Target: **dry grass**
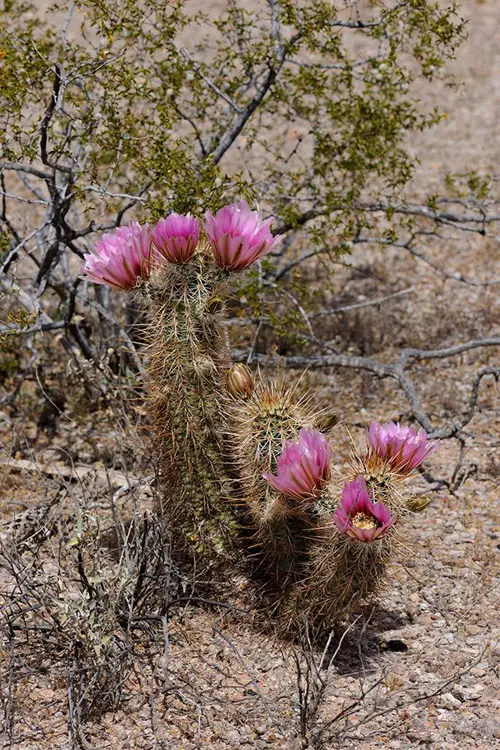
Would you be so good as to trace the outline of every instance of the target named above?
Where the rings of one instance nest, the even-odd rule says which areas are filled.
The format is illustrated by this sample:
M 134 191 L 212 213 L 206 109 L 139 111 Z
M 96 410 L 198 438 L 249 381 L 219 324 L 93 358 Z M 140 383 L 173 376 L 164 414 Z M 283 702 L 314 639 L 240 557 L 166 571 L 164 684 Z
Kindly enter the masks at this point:
M 162 597 L 137 591 L 138 580 L 157 583 L 158 572 L 144 569 L 142 553 L 151 547 L 161 555 L 168 540 L 145 520 L 153 506 L 147 439 L 132 431 L 130 422 L 143 423 L 142 403 L 117 408 L 115 376 L 100 381 L 95 372 L 68 376 L 55 365 L 60 351 L 51 344 L 46 347 L 47 387 L 30 377 L 24 384 L 14 407 L 0 411 L 3 463 L 0 472 L 0 513 L 4 520 L 46 503 L 41 533 L 14 548 L 4 547 L 0 579 L 4 621 L 0 692 L 5 747 L 20 750 L 51 748 L 177 748 L 181 750 L 243 748 L 373 748 L 490 749 L 500 741 L 498 715 L 498 595 L 500 398 L 497 384 L 484 380 L 475 417 L 467 427 L 463 456 L 456 440 L 446 441 L 430 460 L 420 488 L 434 497 L 432 506 L 414 519 L 405 560 L 394 568 L 379 605 L 353 622 L 340 643 L 337 635 L 323 655 L 304 643 L 281 642 L 263 631 L 250 585 L 241 580 L 241 589 L 219 603 L 197 600 L 193 583 L 172 570 L 159 589 Z M 343 312 L 325 325 L 325 333 L 343 350 L 373 354 L 388 362 L 401 346 L 436 346 L 498 332 L 499 292 L 443 278 L 427 264 L 400 250 L 357 252 L 350 260 L 360 270 L 340 269 L 333 282 L 331 306 L 354 303 L 410 287 L 412 291 L 380 305 Z M 480 169 L 499 162 L 498 31 L 500 7 L 492 0 L 480 3 L 465 2 L 470 34 L 454 69 L 462 84 L 458 89 L 422 90 L 424 102 L 445 101 L 449 116 L 441 126 L 411 143 L 423 160 L 411 190 L 423 194 L 433 190 L 442 174 L 467 164 Z M 346 370 L 327 374 L 308 373 L 305 380 L 340 417 L 334 447 L 340 462 L 347 460 L 348 430 L 359 442 L 369 419 L 409 418 L 408 403 L 390 382 Z M 477 366 L 498 363 L 498 353 L 492 350 L 419 365 L 418 385 L 430 414 L 440 425 L 460 413 Z M 499 248 L 484 241 L 462 238 L 425 247 L 427 258 L 473 279 L 493 272 Z M 66 397 L 58 408 L 53 391 L 62 390 Z M 92 469 L 85 477 L 74 468 L 83 466 Z

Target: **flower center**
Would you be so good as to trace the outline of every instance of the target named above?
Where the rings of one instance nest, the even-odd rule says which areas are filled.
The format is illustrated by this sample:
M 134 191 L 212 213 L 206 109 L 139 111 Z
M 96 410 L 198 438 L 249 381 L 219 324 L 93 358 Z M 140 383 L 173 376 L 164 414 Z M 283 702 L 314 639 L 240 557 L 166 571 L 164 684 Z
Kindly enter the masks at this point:
M 370 529 L 379 527 L 380 525 L 377 520 L 373 516 L 369 516 L 363 513 L 358 513 L 351 519 L 351 526 L 358 528 L 365 529 Z

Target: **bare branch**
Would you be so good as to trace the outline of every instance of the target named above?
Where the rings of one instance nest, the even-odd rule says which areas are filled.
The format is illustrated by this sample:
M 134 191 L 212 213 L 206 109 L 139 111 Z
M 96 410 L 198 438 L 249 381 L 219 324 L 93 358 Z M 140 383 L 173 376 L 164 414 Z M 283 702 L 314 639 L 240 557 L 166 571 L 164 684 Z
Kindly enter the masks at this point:
M 8 170 L 18 172 L 26 173 L 44 180 L 48 180 L 51 178 L 51 174 L 32 166 L 32 165 L 15 162 L 8 162 L 5 164 L 0 166 L 0 171 Z
M 420 217 L 432 220 L 438 223 L 454 226 L 459 225 L 465 231 L 470 231 L 482 233 L 482 229 L 470 228 L 465 225 L 469 224 L 475 224 L 486 225 L 500 222 L 500 215 L 486 216 L 479 216 L 472 214 L 466 214 L 462 216 L 448 212 L 443 212 L 437 211 L 427 206 L 412 204 L 406 204 L 392 205 L 389 203 L 380 202 L 372 204 L 366 204 L 358 203 L 358 209 L 370 212 L 380 212 Z
M 283 56 L 283 50 L 281 32 L 280 4 L 279 0 L 267 0 L 271 10 L 271 35 L 273 39 L 276 58 L 279 61 Z
M 314 318 L 332 315 L 340 314 L 345 312 L 379 305 L 392 299 L 398 298 L 414 292 L 417 288 L 412 286 L 384 296 L 371 299 L 365 301 L 322 310 L 315 313 L 311 313 L 310 317 Z
M 433 431 L 432 436 L 435 438 L 447 438 L 457 436 L 460 432 L 472 419 L 475 413 L 479 394 L 480 385 L 483 378 L 489 375 L 493 376 L 497 383 L 500 381 L 500 367 L 483 367 L 476 374 L 472 386 L 468 405 L 465 413 L 462 418 L 458 420 L 446 427 Z
M 433 438 L 449 438 L 458 436 L 463 428 L 471 421 L 476 409 L 481 381 L 487 376 L 491 375 L 498 381 L 500 373 L 500 367 L 485 367 L 478 371 L 474 378 L 467 408 L 463 416 L 449 425 L 436 429 L 429 417 L 423 410 L 412 380 L 405 369 L 410 359 L 424 360 L 445 358 L 480 348 L 500 347 L 500 336 L 482 339 L 469 341 L 455 346 L 432 350 L 403 349 L 398 360 L 391 364 L 382 363 L 372 357 L 348 355 L 339 353 L 315 354 L 308 356 L 291 356 L 279 357 L 253 353 L 253 360 L 263 366 L 275 366 L 293 369 L 342 367 L 368 371 L 380 378 L 391 378 L 395 380 L 404 393 L 416 420 Z M 246 350 L 232 349 L 231 354 L 233 359 L 240 362 L 246 361 L 248 354 Z
M 444 358 L 457 355 L 474 349 L 486 347 L 496 347 L 500 346 L 500 336 L 487 337 L 489 338 L 473 340 L 452 346 L 431 350 L 422 350 L 411 348 L 406 348 L 401 351 L 400 359 L 401 367 L 405 366 L 408 359 L 417 359 L 421 360 L 428 359 Z

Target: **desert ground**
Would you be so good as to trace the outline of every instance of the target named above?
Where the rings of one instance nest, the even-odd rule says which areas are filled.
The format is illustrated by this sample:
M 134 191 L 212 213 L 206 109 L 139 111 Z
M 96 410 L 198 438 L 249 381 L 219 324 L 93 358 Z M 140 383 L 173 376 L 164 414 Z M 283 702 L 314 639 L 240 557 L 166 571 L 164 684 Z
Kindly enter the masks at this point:
M 300 703 L 309 664 L 311 685 L 318 687 L 311 661 L 320 664 L 321 650 L 304 651 L 299 643 L 279 639 L 264 629 L 252 604 L 252 584 L 242 579 L 238 591 L 222 601 L 202 602 L 188 596 L 160 623 L 148 623 L 134 634 L 130 668 L 111 690 L 122 690 L 119 704 L 90 713 L 73 734 L 67 655 L 57 639 L 34 632 L 12 630 L 3 638 L 0 693 L 4 737 L 2 747 L 18 750 L 68 749 L 78 746 L 94 750 L 160 749 L 313 748 L 468 750 L 500 747 L 499 619 L 500 477 L 500 390 L 493 378 L 483 380 L 475 416 L 466 428 L 463 454 L 457 440 L 444 440 L 417 480 L 421 490 L 433 498 L 428 510 L 412 519 L 403 552 L 376 604 L 367 607 L 325 653 L 333 659 L 316 705 Z M 44 521 L 49 529 L 41 560 L 47 577 L 58 575 L 56 562 L 69 543 L 78 518 L 99 518 L 99 538 L 105 541 L 115 523 L 109 502 L 122 518 L 153 510 L 153 470 L 146 437 L 143 404 L 116 395 L 112 381 L 105 393 L 96 391 L 62 363 L 57 341 L 44 339 L 44 382 L 27 379 L 12 409 L 0 399 L 0 514 L 4 544 L 24 511 L 54 500 Z M 364 251 L 357 248 L 338 272 L 332 307 L 346 306 L 403 290 L 410 290 L 381 304 L 346 310 L 334 318 L 330 336 L 341 349 L 393 362 L 402 346 L 434 348 L 500 333 L 499 287 L 480 284 L 500 275 L 499 243 L 457 233 L 456 240 L 428 244 L 425 261 L 398 249 Z M 466 0 L 461 7 L 468 20 L 468 36 L 451 67 L 457 86 L 424 84 L 420 95 L 424 105 L 445 107 L 447 119 L 408 144 L 421 161 L 409 192 L 421 196 L 433 191 L 445 173 L 472 167 L 479 172 L 495 171 L 500 155 L 500 4 L 495 0 Z M 369 420 L 409 420 L 408 404 L 392 381 L 378 380 L 367 373 L 333 369 L 308 372 L 302 383 L 339 415 L 331 438 L 339 464 L 348 460 L 350 439 L 362 445 Z M 437 427 L 453 421 L 465 408 L 474 374 L 480 366 L 499 364 L 498 346 L 443 359 L 419 362 L 413 374 L 423 401 Z M 10 571 L 0 571 L 2 599 L 16 588 Z M 14 378 L 8 378 L 0 398 L 11 391 Z

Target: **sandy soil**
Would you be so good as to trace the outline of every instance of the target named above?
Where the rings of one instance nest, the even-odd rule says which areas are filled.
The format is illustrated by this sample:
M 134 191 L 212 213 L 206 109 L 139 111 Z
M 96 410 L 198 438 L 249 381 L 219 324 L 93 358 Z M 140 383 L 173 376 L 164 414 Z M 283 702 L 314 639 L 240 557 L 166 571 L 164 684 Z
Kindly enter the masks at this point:
M 311 747 L 322 748 L 467 750 L 500 747 L 498 658 L 500 654 L 498 615 L 500 602 L 498 585 L 500 444 L 500 396 L 497 384 L 484 380 L 476 415 L 467 428 L 463 467 L 451 494 L 439 480 L 451 480 L 460 453 L 457 441 L 445 441 L 426 467 L 432 479 L 418 481 L 434 499 L 428 510 L 412 521 L 404 553 L 378 603 L 347 635 L 331 669 L 325 693 L 312 728 Z M 123 686 L 123 697 L 118 709 L 84 722 L 81 747 L 100 749 L 175 748 L 179 750 L 306 747 L 301 732 L 294 644 L 277 641 L 257 628 L 254 613 L 191 605 L 168 622 L 168 650 L 160 640 L 157 652 L 138 636 L 133 671 Z M 3 520 L 54 495 L 61 485 L 43 468 L 56 461 L 69 493 L 58 509 L 58 518 L 70 517 L 78 505 L 94 512 L 110 494 L 103 468 L 138 476 L 135 494 L 144 506 L 151 502 L 147 460 L 140 442 L 124 435 L 113 411 L 103 405 L 87 414 L 77 385 L 54 429 L 37 425 L 43 400 L 35 383 L 27 383 L 18 413 L 0 412 L 1 458 L 29 462 L 5 469 L 0 480 L 0 510 Z M 498 332 L 499 306 L 498 291 L 443 279 L 421 261 L 393 250 L 352 256 L 353 265 L 369 265 L 377 274 L 363 281 L 353 271 L 338 272 L 338 300 L 355 301 L 380 294 L 380 277 L 386 291 L 412 287 L 412 292 L 383 305 L 346 313 L 333 330 L 340 343 L 390 361 L 401 345 L 433 347 Z M 456 89 L 423 87 L 422 98 L 427 104 L 442 103 L 450 115 L 440 126 L 411 140 L 421 162 L 412 189 L 419 193 L 433 190 L 443 173 L 467 166 L 482 170 L 498 163 L 500 148 L 500 3 L 488 0 L 464 3 L 470 34 L 453 68 L 460 85 Z M 16 656 L 15 681 L 1 684 L 1 703 L 6 718 L 4 746 L 16 750 L 68 749 L 76 745 L 69 735 L 64 653 L 50 655 L 39 664 L 30 650 L 31 636 Z M 358 442 L 369 419 L 407 419 L 409 407 L 391 383 L 347 371 L 309 375 L 306 382 L 337 410 L 342 423 L 334 435 L 336 452 L 345 457 L 348 443 L 346 427 Z M 437 426 L 450 422 L 463 409 L 474 373 L 480 365 L 498 363 L 498 350 L 484 350 L 480 353 L 424 364 L 417 371 L 417 385 Z M 478 280 L 500 272 L 499 245 L 462 238 L 445 245 L 446 267 Z M 74 466 L 92 466 L 93 475 L 69 483 Z M 244 583 L 233 603 L 245 608 L 252 599 Z M 443 262 L 443 247 L 428 245 L 428 257 Z M 6 639 L 1 652 L 7 664 L 11 642 Z M 120 496 L 126 514 L 130 494 L 123 490 Z M 114 490 L 127 487 L 118 476 Z M 34 460 L 43 471 L 32 470 Z

